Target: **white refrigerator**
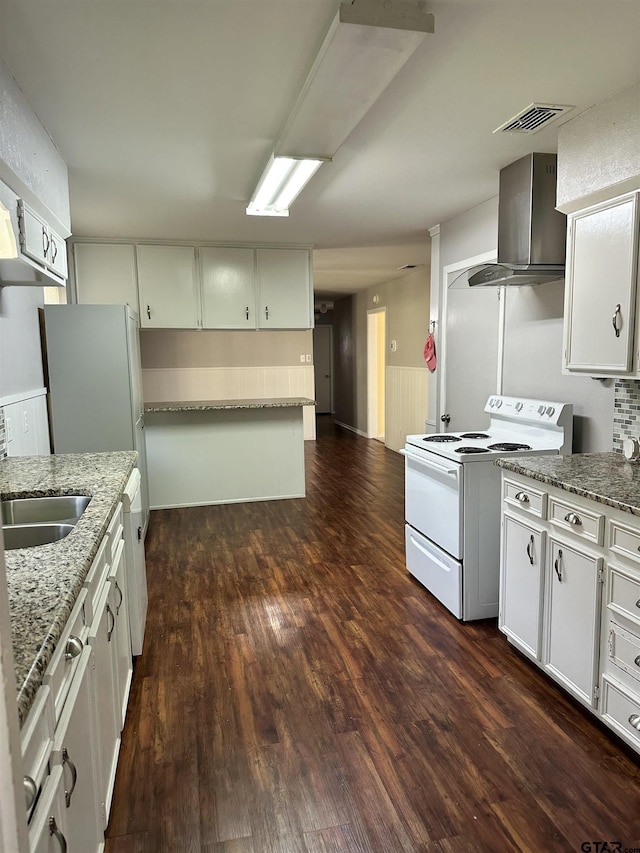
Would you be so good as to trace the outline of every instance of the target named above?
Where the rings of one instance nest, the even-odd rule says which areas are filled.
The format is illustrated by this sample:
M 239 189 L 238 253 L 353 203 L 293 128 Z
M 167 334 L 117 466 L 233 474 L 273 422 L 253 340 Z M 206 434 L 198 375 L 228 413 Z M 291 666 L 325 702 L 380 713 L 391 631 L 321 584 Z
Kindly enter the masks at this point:
M 142 520 L 146 532 L 149 510 L 139 334 L 138 315 L 127 305 L 48 305 L 44 307 L 45 327 L 46 365 L 50 395 L 50 413 L 53 453 L 98 452 L 136 449 L 141 479 Z

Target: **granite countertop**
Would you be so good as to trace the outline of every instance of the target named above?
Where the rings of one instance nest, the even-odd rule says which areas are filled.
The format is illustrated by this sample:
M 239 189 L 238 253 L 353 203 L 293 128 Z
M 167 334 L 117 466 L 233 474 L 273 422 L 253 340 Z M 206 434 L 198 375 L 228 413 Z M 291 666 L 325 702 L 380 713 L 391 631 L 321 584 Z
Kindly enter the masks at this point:
M 244 399 L 230 400 L 188 401 L 153 402 L 145 403 L 144 409 L 146 413 L 165 412 L 200 411 L 276 408 L 284 408 L 316 405 L 316 401 L 309 398 L 293 397 L 289 398 Z
M 32 548 L 5 551 L 5 558 L 18 698 L 18 712 L 21 727 L 24 722 L 89 569 L 108 526 L 109 520 L 138 457 L 135 451 L 8 458 L 0 463 L 0 494 L 3 499 L 64 494 L 91 495 L 91 500 L 72 532 L 61 541 Z
M 605 453 L 591 453 L 562 456 L 552 455 L 504 458 L 497 460 L 495 464 L 502 468 L 534 479 L 609 506 L 640 516 L 640 462 L 628 462 L 621 453 L 609 452 Z

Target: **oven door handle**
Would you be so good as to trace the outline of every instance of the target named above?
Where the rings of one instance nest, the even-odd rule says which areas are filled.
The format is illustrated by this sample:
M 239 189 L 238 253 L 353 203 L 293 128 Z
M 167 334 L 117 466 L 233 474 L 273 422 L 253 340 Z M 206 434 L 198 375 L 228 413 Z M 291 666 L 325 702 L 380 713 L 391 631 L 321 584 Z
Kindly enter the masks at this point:
M 429 460 L 428 461 L 422 457 L 409 452 L 405 449 L 402 449 L 398 452 L 406 458 L 427 468 L 433 469 L 443 474 L 450 475 L 458 475 L 458 467 L 452 468 L 447 468 Z

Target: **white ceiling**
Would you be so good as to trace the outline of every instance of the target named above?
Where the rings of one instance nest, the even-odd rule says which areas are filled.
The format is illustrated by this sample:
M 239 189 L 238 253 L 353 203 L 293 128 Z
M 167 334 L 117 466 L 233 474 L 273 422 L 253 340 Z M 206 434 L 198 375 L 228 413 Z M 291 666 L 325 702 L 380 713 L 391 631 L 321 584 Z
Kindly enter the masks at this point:
M 314 279 L 319 296 L 328 299 L 401 276 L 401 265 L 429 263 L 428 229 L 497 194 L 498 169 L 530 151 L 556 150 L 557 125 L 531 136 L 493 135 L 491 131 L 533 101 L 576 105 L 566 120 L 640 78 L 640 0 L 428 0 L 425 7 L 435 15 L 435 33 L 427 37 L 328 165 L 322 167 L 292 207 L 290 218 L 266 219 L 245 216 L 245 208 L 339 3 L 333 0 L 0 0 L 0 53 L 69 165 L 73 233 L 87 236 L 314 244 Z

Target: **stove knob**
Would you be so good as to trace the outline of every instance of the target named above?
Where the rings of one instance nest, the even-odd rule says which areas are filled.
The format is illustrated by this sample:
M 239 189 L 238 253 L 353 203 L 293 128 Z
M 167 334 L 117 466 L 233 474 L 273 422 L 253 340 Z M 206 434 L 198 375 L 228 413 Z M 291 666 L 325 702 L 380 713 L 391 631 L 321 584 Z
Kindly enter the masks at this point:
M 521 402 L 517 402 L 515 408 L 517 412 L 519 412 L 521 411 L 523 407 L 523 403 Z
M 496 402 L 496 407 L 499 408 L 502 406 L 502 400 L 500 399 L 499 398 Z
M 538 414 L 543 415 L 545 412 L 545 407 L 543 406 L 539 406 L 537 410 Z
M 551 417 L 554 414 L 555 410 L 553 406 L 548 406 L 546 409 L 546 414 Z

